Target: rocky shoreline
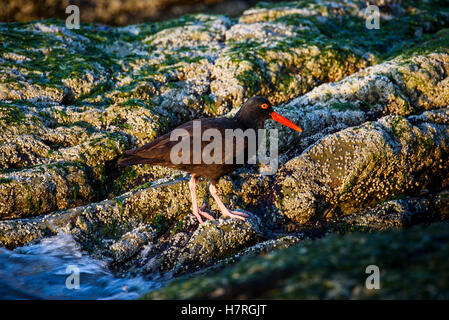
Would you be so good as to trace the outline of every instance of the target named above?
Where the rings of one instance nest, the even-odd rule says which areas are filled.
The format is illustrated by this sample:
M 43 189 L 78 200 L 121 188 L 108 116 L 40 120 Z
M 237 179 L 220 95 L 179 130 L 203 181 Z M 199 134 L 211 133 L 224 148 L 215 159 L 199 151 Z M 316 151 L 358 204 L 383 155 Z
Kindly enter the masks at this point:
M 396 243 L 413 254 L 415 247 L 406 241 L 424 235 L 435 236 L 441 249 L 429 254 L 440 260 L 448 239 L 444 236 L 449 212 L 449 7 L 440 1 L 392 1 L 381 7 L 381 29 L 365 29 L 364 2 L 329 1 L 301 2 L 261 3 L 235 19 L 220 15 L 191 15 L 172 20 L 119 27 L 85 24 L 78 30 L 70 30 L 59 20 L 0 24 L 0 167 L 0 246 L 13 249 L 65 231 L 91 256 L 108 262 L 110 269 L 120 276 L 141 275 L 169 280 L 190 272 L 202 272 L 198 279 L 179 278 L 187 285 L 209 280 L 207 270 L 219 268 L 223 277 L 272 259 L 292 258 L 274 287 L 281 288 L 283 282 L 312 259 L 323 259 L 325 252 L 362 240 L 371 243 L 373 255 L 388 264 L 376 250 L 382 250 L 383 243 Z M 245 222 L 221 219 L 198 226 L 191 214 L 186 174 L 171 169 L 141 165 L 119 170 L 114 163 L 126 149 L 148 142 L 186 120 L 201 117 L 233 115 L 243 101 L 255 94 L 267 95 L 280 112 L 305 130 L 296 134 L 270 123 L 269 127 L 279 129 L 280 169 L 274 176 L 261 175 L 258 167 L 247 166 L 221 179 L 216 187 L 228 207 L 247 211 L 252 217 Z M 367 298 L 367 292 L 307 295 L 307 285 L 291 293 L 262 292 L 237 294 L 239 286 L 230 282 L 219 295 L 209 290 L 175 294 L 178 282 L 145 297 L 149 298 L 226 297 L 286 297 Z M 198 201 L 211 204 L 210 211 L 219 217 L 204 180 L 198 184 Z M 379 297 L 407 298 L 405 291 L 397 288 Z M 447 282 L 439 288 L 445 292 L 430 297 L 447 297 Z M 444 272 L 445 264 L 432 269 L 432 273 Z M 293 254 L 304 249 L 324 253 Z M 414 225 L 432 223 L 428 228 L 408 228 Z M 296 273 L 299 287 L 306 280 Z M 420 259 L 415 268 L 428 268 Z M 360 232 L 341 238 L 336 234 Z M 415 291 L 410 297 L 420 297 Z

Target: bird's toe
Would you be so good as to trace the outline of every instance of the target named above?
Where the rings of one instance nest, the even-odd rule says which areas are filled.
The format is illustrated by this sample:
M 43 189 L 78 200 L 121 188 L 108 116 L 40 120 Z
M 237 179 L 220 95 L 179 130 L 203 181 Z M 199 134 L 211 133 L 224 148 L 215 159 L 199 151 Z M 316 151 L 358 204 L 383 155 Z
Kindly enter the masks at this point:
M 193 214 L 197 219 L 200 225 L 201 223 L 202 225 L 203 221 L 200 214 L 197 212 L 193 212 Z
M 232 211 L 230 210 L 231 213 L 235 215 L 237 215 L 243 217 L 248 217 L 250 216 L 246 213 L 239 211 Z
M 228 211 L 230 212 L 225 212 L 222 214 L 226 217 L 238 219 L 244 221 L 247 219 L 244 216 L 238 215 L 242 213 L 240 211 L 239 214 L 236 214 L 235 211 Z
M 215 220 L 214 217 L 213 217 L 208 213 L 199 209 L 198 212 L 200 215 L 208 219 L 209 220 Z

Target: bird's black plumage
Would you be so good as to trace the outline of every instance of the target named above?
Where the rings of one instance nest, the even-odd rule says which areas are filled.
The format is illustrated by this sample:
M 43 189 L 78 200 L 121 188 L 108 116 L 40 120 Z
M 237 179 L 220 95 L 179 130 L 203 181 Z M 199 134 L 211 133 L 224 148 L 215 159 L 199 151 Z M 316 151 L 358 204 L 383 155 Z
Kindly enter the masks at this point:
M 248 150 L 257 152 L 257 148 L 248 147 L 249 142 L 258 144 L 257 134 L 259 129 L 264 128 L 264 121 L 271 118 L 293 129 L 300 131 L 301 129 L 286 119 L 274 112 L 271 104 L 265 97 L 255 96 L 245 102 L 233 118 L 208 118 L 189 121 L 176 128 L 185 130 L 186 134 L 182 139 L 189 139 L 190 147 L 190 160 L 185 163 L 174 163 L 171 158 L 172 149 L 178 144 L 180 140 L 170 140 L 173 131 L 165 134 L 151 142 L 137 148 L 125 151 L 125 157 L 118 161 L 119 165 L 123 166 L 139 164 L 149 164 L 166 166 L 191 173 L 191 179 L 189 184 L 192 200 L 192 212 L 202 224 L 202 217 L 213 220 L 213 217 L 198 207 L 196 195 L 196 177 L 204 177 L 210 180 L 210 192 L 224 216 L 244 220 L 247 215 L 243 213 L 227 209 L 218 196 L 215 183 L 218 178 L 237 169 L 245 163 L 238 163 L 236 158 L 243 152 L 245 161 L 254 154 L 248 154 Z M 214 129 L 220 133 L 218 136 L 221 140 L 221 160 L 216 163 L 206 163 L 202 161 L 195 163 L 193 159 L 195 151 L 203 153 L 204 149 L 214 140 L 205 141 L 199 136 L 200 146 L 199 150 L 194 149 L 195 132 L 194 121 L 200 121 L 202 133 L 209 129 Z M 249 129 L 255 130 L 256 140 L 243 139 L 243 143 L 237 143 L 233 136 L 229 137 L 226 133 L 228 129 L 245 131 Z M 226 149 L 227 139 L 231 139 L 233 149 L 231 153 Z
M 235 158 L 239 152 L 244 152 L 246 160 L 247 158 L 248 142 L 245 138 L 244 150 L 238 150 L 234 143 L 233 158 L 233 164 L 226 164 L 225 158 L 230 155 L 225 152 L 226 129 L 243 129 L 241 130 L 252 129 L 256 130 L 264 127 L 264 121 L 270 117 L 270 113 L 273 112 L 272 106 L 266 98 L 257 96 L 248 100 L 240 109 L 233 118 L 205 118 L 195 120 L 201 122 L 201 131 L 203 132 L 208 129 L 216 129 L 221 133 L 222 139 L 222 162 L 218 164 L 213 163 L 209 164 L 202 163 L 198 164 L 193 164 L 193 152 L 190 153 L 191 160 L 189 164 L 173 164 L 170 158 L 170 150 L 180 141 L 170 141 L 171 132 L 165 134 L 151 142 L 137 148 L 125 151 L 125 157 L 118 162 L 119 166 L 141 164 L 146 163 L 156 165 L 161 165 L 174 168 L 194 174 L 199 177 L 203 177 L 214 180 L 226 174 L 235 170 L 244 164 L 236 164 Z M 190 150 L 193 150 L 193 120 L 180 125 L 176 129 L 185 129 L 189 134 L 191 146 Z M 211 142 L 212 141 L 202 141 L 201 146 L 201 150 Z M 263 109 L 259 105 L 267 104 L 267 108 Z

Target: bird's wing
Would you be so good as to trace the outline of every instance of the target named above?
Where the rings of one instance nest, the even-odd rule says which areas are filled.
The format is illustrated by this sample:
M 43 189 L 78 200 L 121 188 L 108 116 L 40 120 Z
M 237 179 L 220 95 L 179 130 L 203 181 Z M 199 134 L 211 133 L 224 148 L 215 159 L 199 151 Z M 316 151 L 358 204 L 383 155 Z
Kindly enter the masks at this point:
M 172 131 L 144 145 L 124 152 L 125 156 L 136 156 L 141 158 L 162 161 L 162 162 L 170 160 L 170 152 L 175 145 L 179 143 L 179 139 L 171 141 L 170 139 Z M 189 122 L 178 127 L 177 129 L 181 128 L 186 129 L 187 133 L 186 138 L 191 138 L 191 132 L 189 132 Z
M 144 163 L 147 158 L 149 163 L 155 163 L 166 164 L 170 162 L 170 154 L 173 147 L 180 142 L 179 138 L 173 141 L 169 140 L 174 130 L 179 129 L 183 129 L 185 133 L 182 137 L 182 139 L 189 139 L 190 143 L 190 163 L 193 163 L 194 144 L 193 140 L 194 130 L 193 121 L 201 121 L 201 136 L 198 138 L 201 143 L 201 151 L 208 145 L 213 142 L 213 138 L 203 142 L 202 137 L 206 129 L 217 129 L 221 137 L 222 141 L 221 145 L 222 151 L 222 163 L 224 164 L 230 161 L 235 164 L 236 155 L 237 155 L 247 150 L 248 142 L 245 138 L 243 144 L 239 144 L 233 143 L 233 137 L 226 134 L 226 129 L 239 129 L 237 122 L 232 119 L 224 118 L 208 118 L 206 119 L 200 119 L 187 122 L 176 128 L 172 131 L 163 135 L 155 140 L 140 147 L 126 151 L 124 155 L 129 156 L 143 158 L 140 162 Z M 233 151 L 232 153 L 225 149 L 226 143 L 233 145 Z M 245 157 L 246 162 L 247 157 Z

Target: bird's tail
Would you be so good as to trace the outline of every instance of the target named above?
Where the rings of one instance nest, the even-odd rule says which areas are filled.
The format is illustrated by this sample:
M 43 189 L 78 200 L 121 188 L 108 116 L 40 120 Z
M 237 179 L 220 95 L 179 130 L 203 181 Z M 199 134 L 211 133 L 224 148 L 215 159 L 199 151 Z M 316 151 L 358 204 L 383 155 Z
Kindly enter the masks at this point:
M 136 155 L 129 155 L 117 161 L 117 164 L 120 166 L 127 166 L 146 163 L 152 162 L 147 158 L 143 158 Z

